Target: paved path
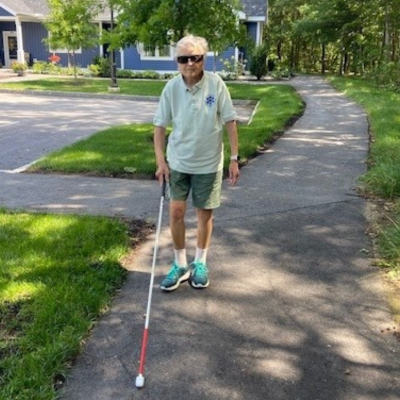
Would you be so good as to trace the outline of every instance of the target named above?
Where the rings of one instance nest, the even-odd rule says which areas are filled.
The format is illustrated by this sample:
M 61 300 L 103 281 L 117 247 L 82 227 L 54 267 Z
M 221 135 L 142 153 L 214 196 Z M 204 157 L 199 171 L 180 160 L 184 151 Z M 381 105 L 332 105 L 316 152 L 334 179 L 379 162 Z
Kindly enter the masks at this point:
M 99 323 L 74 367 L 62 395 L 63 400 L 126 400 L 130 399 L 197 400 L 213 399 L 224 400 L 400 400 L 400 345 L 393 335 L 392 319 L 385 302 L 383 285 L 377 269 L 371 266 L 364 250 L 371 247 L 365 232 L 365 201 L 355 195 L 354 188 L 357 177 L 364 172 L 368 148 L 368 126 L 364 112 L 317 77 L 299 77 L 292 82 L 308 105 L 304 116 L 265 154 L 258 157 L 241 170 L 240 185 L 223 189 L 224 205 L 215 215 L 215 233 L 209 256 L 212 283 L 206 291 L 195 291 L 185 284 L 170 295 L 154 290 L 145 389 L 137 390 L 134 386 L 146 305 L 153 241 L 149 240 L 129 265 L 128 280 L 107 314 Z M 39 176 L 1 173 L 0 205 L 10 206 L 17 193 L 26 194 L 24 187 L 31 185 L 30 192 L 42 192 L 45 196 L 34 195 L 25 205 L 30 209 L 86 212 L 156 217 L 160 191 L 154 182 Z M 162 234 L 156 282 L 167 272 L 171 258 L 167 227 Z M 191 217 L 188 224 L 189 254 L 194 255 L 194 221 Z M 24 207 L 24 200 L 18 200 L 17 207 Z
M 124 100 L 114 101 L 101 98 L 68 97 L 28 95 L 12 93 L 1 93 L 0 104 L 0 170 L 15 170 L 38 159 L 49 152 L 63 147 L 85 138 L 98 131 L 114 125 L 121 125 L 134 122 L 151 121 L 154 114 L 157 103 L 153 101 L 136 101 Z

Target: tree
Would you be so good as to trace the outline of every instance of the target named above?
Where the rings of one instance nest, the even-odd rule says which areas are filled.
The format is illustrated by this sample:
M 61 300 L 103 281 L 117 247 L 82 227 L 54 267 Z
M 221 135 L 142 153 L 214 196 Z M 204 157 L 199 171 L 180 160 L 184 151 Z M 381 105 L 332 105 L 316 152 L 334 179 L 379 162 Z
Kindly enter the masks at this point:
M 268 55 L 268 48 L 265 44 L 255 48 L 253 52 L 252 56 L 250 60 L 250 73 L 255 76 L 259 80 L 268 73 L 267 59 Z
M 92 47 L 98 43 L 99 37 L 98 27 L 93 23 L 94 19 L 101 9 L 101 3 L 97 0 L 47 0 L 50 9 L 50 13 L 45 24 L 49 32 L 49 37 L 45 42 L 53 49 L 66 49 L 68 53 L 68 62 L 69 66 L 73 65 L 75 78 L 77 77 L 75 55 L 76 51 L 82 48 L 88 48 Z M 70 58 L 72 55 L 72 64 Z
M 235 45 L 245 40 L 244 30 L 238 20 L 238 15 L 241 5 L 240 0 L 113 0 L 117 11 L 118 25 L 112 34 L 106 35 L 106 40 L 115 48 L 122 47 L 140 42 L 151 47 L 161 47 L 175 43 L 186 34 L 190 33 L 204 37 L 208 40 L 211 50 L 219 52 L 231 45 Z
M 400 0 L 269 0 L 269 24 L 266 30 L 267 40 L 270 44 L 271 52 L 278 60 L 286 66 L 298 70 L 325 72 L 326 71 L 375 76 L 386 74 L 386 78 L 400 85 L 400 17 Z

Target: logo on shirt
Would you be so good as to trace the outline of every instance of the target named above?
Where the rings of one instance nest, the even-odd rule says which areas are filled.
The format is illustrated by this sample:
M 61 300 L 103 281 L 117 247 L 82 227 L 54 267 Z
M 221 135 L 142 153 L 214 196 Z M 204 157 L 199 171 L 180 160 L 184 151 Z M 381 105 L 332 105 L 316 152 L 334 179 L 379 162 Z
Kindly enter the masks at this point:
M 216 101 L 216 97 L 212 94 L 211 94 L 206 97 L 205 102 L 206 106 L 211 107 L 215 105 Z

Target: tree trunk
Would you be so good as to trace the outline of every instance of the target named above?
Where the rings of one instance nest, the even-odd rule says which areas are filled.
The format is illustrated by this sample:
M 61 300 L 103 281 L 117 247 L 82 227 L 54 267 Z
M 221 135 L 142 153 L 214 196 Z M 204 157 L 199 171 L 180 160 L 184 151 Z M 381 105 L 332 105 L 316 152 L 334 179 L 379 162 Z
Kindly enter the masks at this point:
M 74 77 L 76 81 L 77 79 L 77 69 L 76 62 L 75 51 L 74 49 L 72 53 L 73 57 L 73 61 Z

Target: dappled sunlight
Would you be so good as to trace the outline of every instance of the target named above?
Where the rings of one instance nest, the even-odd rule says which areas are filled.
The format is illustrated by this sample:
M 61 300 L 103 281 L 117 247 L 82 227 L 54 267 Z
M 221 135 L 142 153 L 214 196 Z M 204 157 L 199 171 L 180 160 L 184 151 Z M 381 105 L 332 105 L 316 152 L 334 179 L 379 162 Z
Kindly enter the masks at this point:
M 40 292 L 46 289 L 46 285 L 41 282 L 31 282 L 23 281 L 15 280 L 17 281 L 12 281 L 5 284 L 0 283 L 0 300 L 11 303 L 16 302 L 22 301 L 26 299 L 30 299 L 40 295 Z M 13 279 L 17 278 L 17 276 L 14 276 Z M 3 264 L 3 268 L 7 267 Z
M 370 339 L 360 334 L 356 335 L 355 332 L 347 328 L 343 327 L 344 328 L 333 328 L 325 333 L 327 339 L 332 345 L 336 353 L 345 359 L 353 363 L 369 365 L 372 359 L 373 357 L 375 366 L 384 366 L 385 361 L 378 352 L 374 352 L 370 345 Z
M 298 356 L 289 353 L 279 349 L 271 349 L 267 349 L 255 351 L 248 360 L 250 368 L 261 374 L 269 373 L 274 378 L 293 382 L 301 380 L 302 372 L 298 367 L 299 363 Z

